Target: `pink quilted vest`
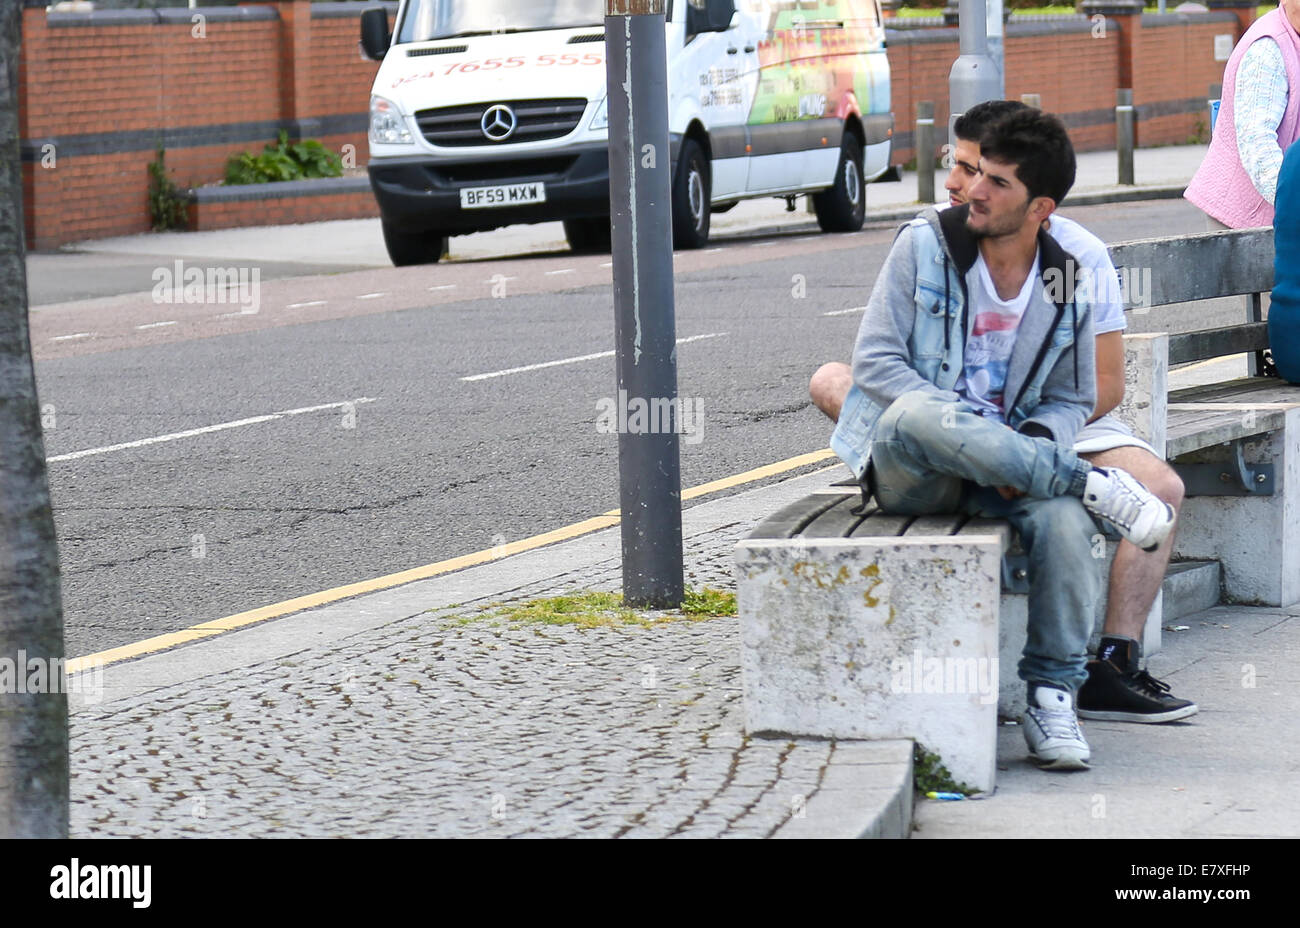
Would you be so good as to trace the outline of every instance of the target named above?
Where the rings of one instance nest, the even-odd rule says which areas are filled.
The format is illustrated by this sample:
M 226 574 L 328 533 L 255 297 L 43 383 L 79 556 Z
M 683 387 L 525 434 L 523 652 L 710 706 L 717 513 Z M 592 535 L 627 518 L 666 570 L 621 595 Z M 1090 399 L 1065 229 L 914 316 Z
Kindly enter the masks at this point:
M 1279 8 L 1260 17 L 1243 36 L 1230 57 L 1225 69 L 1220 110 L 1207 154 L 1184 194 L 1185 198 L 1214 218 L 1232 228 L 1247 228 L 1273 225 L 1274 208 L 1260 196 L 1241 164 L 1237 149 L 1234 104 L 1238 67 L 1248 48 L 1261 37 L 1271 37 L 1278 43 L 1286 66 L 1289 90 L 1287 105 L 1279 130 L 1279 145 L 1283 152 L 1300 136 L 1300 37 Z

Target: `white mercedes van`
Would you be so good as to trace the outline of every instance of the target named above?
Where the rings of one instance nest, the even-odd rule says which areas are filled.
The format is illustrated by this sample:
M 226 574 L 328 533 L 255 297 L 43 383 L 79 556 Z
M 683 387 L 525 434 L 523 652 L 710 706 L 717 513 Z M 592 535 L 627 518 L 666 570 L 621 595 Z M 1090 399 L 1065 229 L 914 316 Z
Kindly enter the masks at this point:
M 449 237 L 515 224 L 562 220 L 571 246 L 578 251 L 608 250 L 610 240 L 604 28 L 605 0 L 401 0 L 392 35 L 383 8 L 366 10 L 361 21 L 362 49 L 381 64 L 370 97 L 369 172 L 390 257 L 397 266 L 438 261 Z M 819 223 L 825 231 L 856 231 L 865 217 L 865 183 L 888 170 L 891 146 L 890 77 L 878 0 L 667 0 L 666 32 L 675 248 L 698 248 L 708 240 L 711 212 L 722 212 L 744 198 L 811 194 Z

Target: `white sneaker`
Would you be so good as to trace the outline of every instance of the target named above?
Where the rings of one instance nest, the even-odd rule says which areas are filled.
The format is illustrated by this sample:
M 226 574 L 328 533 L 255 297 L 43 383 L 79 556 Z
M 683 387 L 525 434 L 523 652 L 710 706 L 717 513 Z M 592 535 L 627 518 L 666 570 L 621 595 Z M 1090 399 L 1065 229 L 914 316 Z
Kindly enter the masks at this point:
M 1154 551 L 1172 530 L 1175 518 L 1174 508 L 1155 496 L 1129 473 L 1118 468 L 1106 468 L 1094 467 L 1088 474 L 1082 501 L 1086 509 L 1114 524 L 1123 537 L 1147 552 Z
M 1071 694 L 1065 690 L 1042 684 L 1030 686 L 1029 706 L 1022 716 L 1022 730 L 1032 756 L 1042 768 L 1060 770 L 1087 769 L 1090 756 L 1090 749 L 1079 726 Z

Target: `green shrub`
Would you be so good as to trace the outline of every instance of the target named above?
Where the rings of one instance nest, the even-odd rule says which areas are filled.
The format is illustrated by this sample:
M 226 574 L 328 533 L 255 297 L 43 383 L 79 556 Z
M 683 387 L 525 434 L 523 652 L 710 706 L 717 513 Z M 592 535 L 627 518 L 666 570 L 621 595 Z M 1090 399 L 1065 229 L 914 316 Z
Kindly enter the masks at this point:
M 165 164 L 165 149 L 159 143 L 154 161 L 149 164 L 148 205 L 154 232 L 185 228 L 187 224 L 187 202 L 176 185 L 168 176 Z
M 268 143 L 260 154 L 245 152 L 230 158 L 226 166 L 225 181 L 226 185 L 241 185 L 326 177 L 342 176 L 342 164 L 340 156 L 330 151 L 314 139 L 291 143 L 285 130 L 281 130 L 277 142 Z

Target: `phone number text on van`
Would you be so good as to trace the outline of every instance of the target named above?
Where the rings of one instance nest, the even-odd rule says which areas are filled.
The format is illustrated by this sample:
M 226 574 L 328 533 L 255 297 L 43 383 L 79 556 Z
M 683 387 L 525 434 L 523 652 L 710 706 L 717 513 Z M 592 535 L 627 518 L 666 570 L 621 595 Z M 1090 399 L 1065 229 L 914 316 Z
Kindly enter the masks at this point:
M 395 88 L 416 81 L 441 76 L 448 76 L 454 73 L 471 73 L 479 71 L 490 71 L 523 67 L 529 63 L 524 56 L 513 56 L 509 58 L 492 58 L 451 63 L 442 71 L 432 70 L 399 78 L 391 86 Z M 531 62 L 535 67 L 568 66 L 603 66 L 604 60 L 600 54 L 587 53 L 582 55 L 572 54 L 543 54 L 535 56 Z

